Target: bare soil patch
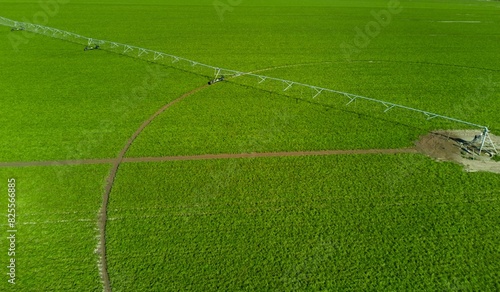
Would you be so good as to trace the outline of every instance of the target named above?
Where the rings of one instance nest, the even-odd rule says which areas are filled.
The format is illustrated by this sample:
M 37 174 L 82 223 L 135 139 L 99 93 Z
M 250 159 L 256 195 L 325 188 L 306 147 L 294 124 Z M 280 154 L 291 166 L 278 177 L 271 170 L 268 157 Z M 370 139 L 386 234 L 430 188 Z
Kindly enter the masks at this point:
M 500 162 L 495 161 L 491 156 L 486 154 L 478 155 L 468 153 L 465 149 L 468 149 L 471 153 L 474 147 L 466 147 L 467 143 L 472 141 L 476 135 L 481 134 L 481 130 L 441 130 L 439 131 L 435 131 L 420 138 L 416 143 L 416 149 L 420 152 L 433 158 L 439 161 L 450 161 L 463 165 L 465 170 L 469 172 L 477 172 L 481 171 L 486 172 L 500 173 Z M 499 151 L 500 137 L 494 135 L 490 133 L 489 136 Z

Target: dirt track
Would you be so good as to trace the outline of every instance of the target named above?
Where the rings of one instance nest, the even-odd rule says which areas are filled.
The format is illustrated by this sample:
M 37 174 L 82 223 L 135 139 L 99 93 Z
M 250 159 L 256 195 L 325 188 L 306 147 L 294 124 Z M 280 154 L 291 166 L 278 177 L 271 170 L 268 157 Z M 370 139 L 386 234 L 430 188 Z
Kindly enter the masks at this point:
M 198 160 L 225 159 L 251 158 L 272 157 L 286 157 L 309 156 L 345 155 L 375 154 L 387 154 L 410 153 L 419 153 L 415 148 L 403 148 L 401 149 L 371 149 L 349 150 L 335 150 L 313 151 L 289 152 L 277 152 L 255 153 L 229 154 L 211 154 L 191 156 L 181 156 L 159 157 L 126 158 L 123 162 L 150 162 L 173 161 Z
M 97 159 L 77 160 L 55 161 L 27 162 L 10 162 L 0 163 L 0 168 L 11 167 L 59 166 L 66 165 L 112 164 L 106 183 L 102 197 L 102 205 L 99 211 L 98 228 L 99 226 L 99 240 L 97 250 L 100 256 L 99 267 L 104 288 L 104 291 L 109 292 L 112 290 L 107 267 L 106 246 L 107 207 L 115 179 L 121 163 L 126 162 L 149 162 L 172 161 L 200 160 L 268 157 L 306 156 L 315 155 L 331 155 L 354 154 L 382 154 L 405 153 L 416 153 L 417 151 L 411 148 L 405 149 L 382 149 L 360 150 L 336 150 L 326 151 L 292 152 L 262 153 L 234 154 L 214 154 L 186 156 L 152 157 L 130 158 L 124 158 L 127 152 L 134 141 L 149 124 L 157 117 L 172 106 L 186 98 L 208 87 L 208 85 L 204 85 L 183 95 L 159 109 L 159 110 L 145 121 L 140 126 L 129 139 L 122 149 L 117 157 L 112 159 Z
M 430 156 L 433 155 L 423 150 L 435 149 L 434 145 L 431 147 L 423 146 L 421 142 L 416 148 L 386 149 L 335 150 L 311 151 L 289 152 L 249 153 L 235 154 L 208 154 L 202 155 L 180 156 L 150 157 L 125 158 L 127 152 L 135 140 L 150 123 L 157 117 L 175 104 L 192 95 L 208 87 L 207 84 L 187 93 L 167 104 L 161 108 L 144 122 L 140 126 L 129 139 L 116 158 L 102 159 L 71 160 L 59 161 L 21 162 L 8 162 L 0 163 L 0 168 L 13 167 L 59 166 L 66 165 L 112 164 L 106 183 L 102 197 L 102 204 L 99 214 L 98 224 L 100 233 L 99 235 L 98 252 L 100 256 L 99 266 L 104 287 L 104 291 L 109 292 L 112 290 L 107 268 L 106 243 L 107 208 L 111 191 L 119 168 L 122 163 L 130 163 L 153 162 L 201 160 L 226 159 L 252 158 L 269 157 L 288 157 L 311 156 L 342 155 L 383 154 L 416 153 L 425 153 Z
M 127 152 L 134 141 L 149 124 L 157 117 L 173 105 L 209 86 L 205 85 L 185 94 L 164 106 L 144 122 L 141 125 L 129 139 L 120 152 L 117 158 L 109 159 L 98 159 L 53 161 L 29 162 L 10 162 L 0 163 L 0 168 L 11 167 L 57 166 L 66 165 L 112 164 L 109 174 L 106 181 L 106 185 L 102 197 L 102 205 L 99 214 L 98 224 L 99 228 L 99 236 L 98 251 L 100 258 L 99 262 L 102 281 L 104 286 L 104 291 L 108 292 L 112 291 L 107 267 L 106 250 L 106 238 L 107 208 L 110 194 L 112 190 L 115 179 L 121 163 L 126 162 L 150 162 L 175 161 L 222 159 L 251 158 L 264 157 L 277 157 L 300 156 L 323 155 L 371 154 L 415 153 L 418 151 L 412 148 L 402 149 L 379 149 L 357 150 L 344 150 L 289 152 L 263 153 L 227 154 L 210 154 L 204 155 L 182 156 L 153 157 L 125 158 Z
M 311 151 L 289 152 L 275 152 L 253 153 L 229 154 L 211 154 L 184 156 L 143 157 L 127 158 L 122 158 L 121 163 L 161 162 L 168 161 L 181 161 L 227 159 L 249 158 L 272 157 L 286 157 L 309 156 L 347 155 L 378 154 L 419 153 L 415 148 L 402 148 L 400 149 L 370 149 L 348 150 L 333 150 Z M 117 159 L 99 159 L 77 160 L 55 161 L 25 162 L 10 162 L 0 163 L 0 168 L 36 167 L 37 166 L 54 166 L 75 165 L 110 164 L 116 163 Z
M 209 86 L 208 85 L 204 85 L 185 94 L 169 103 L 161 108 L 154 114 L 144 122 L 141 125 L 130 138 L 120 152 L 118 156 L 114 161 L 108 177 L 103 195 L 103 202 L 100 210 L 99 221 L 100 239 L 99 243 L 100 263 L 104 288 L 105 292 L 110 292 L 111 288 L 108 271 L 107 270 L 106 247 L 106 233 L 107 211 L 107 207 L 109 200 L 109 196 L 111 192 L 119 167 L 123 160 L 128 150 L 134 141 L 147 126 L 159 115 L 172 106 L 184 99 Z

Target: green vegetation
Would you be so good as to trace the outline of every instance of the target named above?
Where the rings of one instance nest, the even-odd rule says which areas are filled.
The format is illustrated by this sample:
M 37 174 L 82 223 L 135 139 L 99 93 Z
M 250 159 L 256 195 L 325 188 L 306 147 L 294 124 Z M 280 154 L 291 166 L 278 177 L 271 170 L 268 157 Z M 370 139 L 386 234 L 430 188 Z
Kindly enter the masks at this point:
M 16 266 L 16 285 L 12 285 L 7 282 L 7 268 L 2 268 L 2 280 L 0 284 L 1 291 L 102 291 L 97 264 L 98 256 L 94 251 L 97 245 L 97 215 L 101 204 L 102 182 L 109 168 L 108 164 L 99 166 L 73 166 L 41 167 L 14 169 L 0 169 L 0 176 L 2 180 L 2 199 L 0 203 L 1 233 L 0 245 L 3 251 L 0 257 L 2 267 L 7 266 L 10 259 L 7 252 L 10 243 L 7 238 L 7 216 L 8 206 L 6 185 L 7 179 L 16 178 L 16 205 L 15 209 L 17 225 L 15 254 Z
M 432 63 L 407 60 L 380 60 L 376 61 L 370 60 L 362 60 L 350 62 L 335 62 L 324 64 L 316 64 L 278 69 L 261 73 L 277 77 L 300 81 L 306 83 L 388 101 L 484 125 L 488 125 L 498 131 L 500 124 L 495 114 L 499 109 L 496 104 L 495 100 L 498 96 L 500 75 L 500 70 L 493 70 L 471 66 L 462 66 L 451 63 Z M 338 99 L 343 102 L 334 105 L 339 108 L 349 100 L 341 95 L 327 95 L 320 96 L 319 101 L 328 104 L 330 99 Z M 421 116 L 404 111 L 402 116 L 409 116 L 422 125 Z M 255 86 L 255 80 L 244 80 L 241 82 L 261 89 L 269 84 Z M 373 109 L 383 110 L 380 105 L 368 104 Z M 446 127 L 459 128 L 464 126 L 460 124 L 450 124 Z M 309 92 L 301 94 L 307 99 L 313 95 Z M 432 121 L 432 126 L 437 128 L 443 125 Z M 291 96 L 301 96 L 298 88 Z M 400 121 L 401 117 L 397 116 L 394 121 Z M 308 72 L 321 72 L 321 74 L 307 73 Z M 389 117 L 395 112 L 391 111 Z
M 84 52 L 81 46 L 41 36 L 37 36 L 16 53 L 8 46 L 2 46 L 0 59 L 4 70 L 10 73 L 0 76 L 1 84 L 9 84 L 2 94 L 3 105 L 1 111 L 0 122 L 9 126 L 0 128 L 0 135 L 5 139 L 0 148 L 0 161 L 25 161 L 115 157 L 125 142 L 140 125 L 145 120 L 160 107 L 198 85 L 203 84 L 204 79 L 194 75 L 159 67 L 129 58 L 100 51 Z M 29 74 L 26 74 L 24 68 L 29 68 Z M 184 79 L 184 83 L 175 81 Z M 6 32 L 8 28 L 0 28 Z
M 499 175 L 464 172 L 459 165 L 435 162 L 418 154 L 220 160 L 125 164 L 120 167 L 110 200 L 108 234 L 109 274 L 115 291 L 225 290 L 280 291 L 303 290 L 473 290 L 492 291 L 500 289 Z M 374 19 L 373 13 L 387 8 L 389 0 L 363 1 L 337 0 L 260 0 L 244 1 L 220 17 L 211 0 L 107 0 L 101 1 L 71 0 L 50 17 L 46 25 L 92 37 L 144 47 L 230 69 L 250 71 L 398 103 L 489 126 L 494 134 L 500 134 L 499 78 L 500 2 L 470 0 L 402 1 L 403 9 L 365 45 L 347 54 L 340 44 L 354 44 L 357 27 L 362 29 Z M 0 62 L 2 66 L 0 100 L 0 162 L 106 158 L 115 157 L 138 127 L 162 106 L 207 83 L 207 76 L 185 71 L 103 51 L 84 52 L 82 46 L 35 34 L 14 50 L 8 36 L 23 34 L 0 26 Z M 384 107 L 358 101 L 347 106 L 345 96 L 323 94 L 312 100 L 312 94 L 294 87 L 283 93 L 284 85 L 240 76 L 199 91 L 159 116 L 135 141 L 127 155 L 131 157 L 304 150 L 391 148 L 407 147 L 430 130 L 463 128 L 455 124 L 398 110 L 383 113 Z M 11 287 L 3 280 L 0 290 L 39 291 L 102 291 L 96 256 L 97 215 L 110 165 L 64 167 L 0 168 L 0 179 L 18 178 L 18 285 Z M 18 20 L 32 19 L 41 9 L 38 2 L 0 0 L 3 16 Z M 7 241 L 4 235 L 0 241 L 1 265 L 5 266 Z M 0 203 L 0 216 L 5 218 L 7 202 Z
M 493 160 L 499 162 L 500 160 L 500 155 L 495 155 L 494 157 L 493 155 Z
M 101 5 L 89 5 L 84 1 L 72 1 L 61 6 L 57 15 L 50 19 L 49 25 L 89 36 L 133 44 L 191 58 L 205 63 L 246 71 L 285 65 L 308 64 L 312 65 L 271 70 L 263 73 L 408 105 L 490 126 L 494 133 L 499 131 L 496 80 L 500 79 L 495 35 L 499 32 L 488 23 L 496 21 L 500 16 L 491 12 L 491 3 L 464 2 L 458 3 L 405 3 L 405 7 L 379 35 L 348 62 L 339 44 L 353 42 L 356 27 L 362 27 L 372 20 L 370 12 L 388 6 L 386 1 L 353 4 L 344 0 L 328 5 L 324 2 L 308 7 L 296 4 L 275 2 L 260 6 L 254 3 L 245 3 L 226 13 L 222 23 L 210 1 L 191 1 L 202 6 L 163 4 L 152 1 L 150 6 L 127 0 L 124 6 L 121 1 L 106 1 Z M 204 83 L 207 79 L 165 68 L 156 70 L 161 80 L 138 101 L 132 96 L 150 75 L 144 62 L 104 52 L 83 52 L 79 46 L 36 35 L 15 52 L 8 44 L 1 46 L 0 62 L 8 73 L 0 76 L 2 84 L 9 84 L 1 99 L 5 102 L 0 121 L 11 125 L 0 130 L 1 136 L 10 138 L 0 155 L 1 161 L 41 160 L 114 157 L 133 131 L 150 115 L 165 103 Z M 429 123 L 420 120 L 409 124 L 420 129 L 401 134 L 389 124 L 369 123 L 380 132 L 364 131 L 381 139 L 368 138 L 354 144 L 322 143 L 316 147 L 316 140 L 324 140 L 321 133 L 310 145 L 298 144 L 294 148 L 314 149 L 324 147 L 368 147 L 382 140 L 378 147 L 391 147 L 395 145 L 411 145 L 417 136 L 431 128 L 456 128 L 462 126 L 454 124 Z M 341 132 L 364 128 L 363 124 L 351 126 L 358 120 L 358 114 L 349 115 L 339 114 L 339 121 L 332 117 L 317 120 L 318 125 L 323 121 L 328 122 L 316 132 L 329 133 L 334 123 Z M 37 5 L 7 3 L 4 16 L 16 19 L 29 18 L 41 8 Z M 437 21 L 457 18 L 456 12 L 466 8 L 475 12 L 464 16 L 467 20 L 478 20 L 482 23 L 441 23 Z M 331 99 L 339 100 L 334 109 L 360 111 L 354 107 L 344 108 L 344 96 L 319 96 L 318 102 L 329 104 Z M 263 93 L 228 90 L 219 93 L 229 100 L 236 94 L 242 98 Z M 161 123 L 157 128 L 148 129 L 154 140 L 165 131 Z M 214 144 L 220 142 L 231 128 L 217 128 L 223 134 L 213 136 Z M 407 113 L 391 114 L 383 117 L 396 122 L 409 123 L 399 118 Z M 256 87 L 256 81 L 240 78 L 233 81 Z M 146 153 L 142 145 L 154 142 L 149 138 L 142 141 L 136 153 Z M 287 148 L 290 143 L 279 141 L 270 149 Z M 386 143 L 388 133 L 394 129 L 395 143 Z M 365 111 L 373 118 L 380 116 L 373 111 Z M 240 136 L 255 136 L 253 132 L 245 131 Z M 240 151 L 239 147 L 228 147 L 227 151 Z M 213 96 L 215 91 L 211 90 L 201 95 Z M 471 54 L 479 45 L 481 54 Z M 295 128 L 296 137 L 305 132 Z M 284 19 L 290 19 L 286 25 L 278 25 Z M 105 19 L 110 25 L 97 25 Z M 304 99 L 309 100 L 310 93 L 303 93 Z M 29 74 L 25 74 L 24 67 L 30 68 Z M 201 153 L 197 146 L 188 146 Z M 207 9 L 214 9 L 208 16 Z
M 300 100 L 253 89 L 249 89 L 230 83 L 224 83 L 205 90 L 184 101 L 181 106 L 173 108 L 166 114 L 159 117 L 139 136 L 128 153 L 129 157 L 182 155 L 216 153 L 238 153 L 337 149 L 355 149 L 396 148 L 412 146 L 414 141 L 431 129 L 431 123 L 422 124 L 423 119 L 413 121 L 400 111 L 390 115 L 374 111 L 370 104 L 359 103 L 346 107 L 342 104 L 333 105 L 323 98 L 316 100 Z M 437 121 L 432 127 L 441 124 Z
M 498 214 L 499 176 L 485 173 L 464 173 L 456 164 L 438 163 L 418 155 L 361 155 L 352 156 L 252 159 L 124 165 L 111 199 L 109 234 L 109 262 L 113 286 L 119 290 L 139 290 L 152 289 L 158 291 L 191 289 L 197 291 L 274 290 L 278 291 L 305 290 L 431 290 L 464 289 L 495 290 L 499 287 L 498 239 L 500 232 Z

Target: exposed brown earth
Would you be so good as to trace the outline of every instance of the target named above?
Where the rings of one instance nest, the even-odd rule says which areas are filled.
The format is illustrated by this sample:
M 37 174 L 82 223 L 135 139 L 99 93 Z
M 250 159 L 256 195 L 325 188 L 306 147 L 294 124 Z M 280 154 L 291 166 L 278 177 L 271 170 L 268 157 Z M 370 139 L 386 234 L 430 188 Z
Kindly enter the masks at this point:
M 458 163 L 464 166 L 465 170 L 469 172 L 476 172 L 480 171 L 500 173 L 500 162 L 495 162 L 488 154 L 477 155 L 468 153 L 465 149 L 467 148 L 469 152 L 478 151 L 477 147 L 467 147 L 465 142 L 472 141 L 475 135 L 481 134 L 481 130 L 456 130 L 454 131 L 435 131 L 420 138 L 420 140 L 416 142 L 416 147 L 418 151 L 431 157 L 439 161 L 450 161 Z M 500 145 L 500 137 L 490 134 L 491 139 L 495 145 Z

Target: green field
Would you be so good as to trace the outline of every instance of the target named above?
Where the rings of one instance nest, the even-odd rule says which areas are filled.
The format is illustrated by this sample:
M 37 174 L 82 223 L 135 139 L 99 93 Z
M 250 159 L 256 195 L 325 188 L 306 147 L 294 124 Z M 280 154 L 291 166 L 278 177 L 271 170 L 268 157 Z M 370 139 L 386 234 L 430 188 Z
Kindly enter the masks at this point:
M 264 159 L 210 162 L 180 162 L 160 164 L 125 165 L 111 204 L 110 224 L 111 274 L 116 276 L 113 285 L 117 290 L 141 291 L 150 288 L 158 291 L 193 290 L 257 291 L 326 290 L 473 290 L 478 287 L 485 290 L 497 290 L 500 265 L 496 259 L 500 254 L 496 241 L 500 234 L 497 203 L 500 191 L 481 191 L 494 189 L 500 182 L 498 175 L 484 174 L 465 174 L 454 164 L 438 164 L 419 155 L 385 156 L 359 156 Z M 139 203 L 129 204 L 139 198 Z
M 113 291 L 337 291 L 387 290 L 444 291 L 500 291 L 500 203 L 500 176 L 488 173 L 467 173 L 457 164 L 437 162 L 420 154 L 372 154 L 126 163 L 121 164 L 110 195 L 106 236 L 108 273 Z M 7 179 L 17 179 L 16 285 L 8 284 L 7 268 L 2 268 L 0 291 L 103 291 L 98 266 L 98 215 L 111 162 L 64 166 L 66 160 L 116 158 L 134 132 L 161 107 L 195 89 L 201 89 L 164 111 L 143 130 L 126 153 L 127 158 L 324 150 L 389 149 L 412 147 L 419 136 L 438 129 L 470 129 L 464 125 L 395 109 L 384 113 L 385 106 L 358 100 L 346 107 L 347 97 L 326 92 L 313 99 L 314 93 L 296 86 L 285 92 L 283 84 L 242 76 L 204 88 L 209 78 L 195 67 L 155 63 L 102 50 L 84 52 L 82 45 L 26 32 L 11 32 L 9 27 L 0 26 L 0 85 L 0 168 L 1 266 L 8 266 Z M 284 0 L 254 1 L 169 0 L 110 0 L 100 1 L 70 0 L 52 7 L 45 25 L 87 36 L 152 49 L 215 66 L 281 78 L 388 101 L 488 126 L 493 133 L 499 135 L 500 61 L 500 2 L 467 0 L 413 1 Z M 1 17 L 30 22 L 43 12 L 43 1 L 0 1 Z M 364 30 L 382 14 L 384 23 L 359 45 L 358 29 Z M 3 162 L 37 162 L 58 161 L 46 166 L 2 167 Z M 383 14 L 390 4 L 399 3 L 397 13 Z M 226 3 L 224 14 L 214 3 Z
M 17 231 L 16 251 L 17 273 L 18 280 L 15 286 L 7 283 L 7 268 L 4 269 L 1 286 L 3 291 L 26 291 L 84 291 L 99 290 L 101 286 L 97 266 L 98 255 L 93 252 L 97 244 L 96 237 L 98 233 L 96 226 L 97 215 L 101 202 L 101 191 L 103 180 L 109 166 L 78 166 L 38 167 L 18 169 L 0 169 L 0 174 L 4 179 L 15 177 L 17 184 Z M 0 259 L 7 267 L 9 259 L 7 252 L 9 245 L 4 235 L 8 228 L 2 221 L 2 246 L 6 252 L 2 252 Z M 2 203 L 2 219 L 6 218 L 7 204 L 7 191 L 5 191 L 5 198 Z

